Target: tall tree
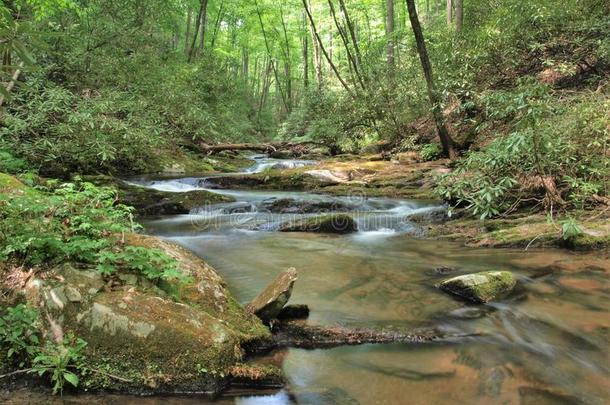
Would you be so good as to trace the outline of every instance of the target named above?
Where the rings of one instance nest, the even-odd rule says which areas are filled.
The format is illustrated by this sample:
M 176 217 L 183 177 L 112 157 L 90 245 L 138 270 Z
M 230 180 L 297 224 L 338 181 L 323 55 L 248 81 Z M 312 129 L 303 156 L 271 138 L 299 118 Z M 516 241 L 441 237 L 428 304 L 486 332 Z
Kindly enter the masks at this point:
M 302 0 L 306 13 L 310 21 L 314 35 L 318 42 L 321 50 L 327 61 L 329 65 L 335 74 L 335 75 L 345 90 L 353 97 L 355 97 L 350 88 L 341 75 L 335 64 L 334 64 L 327 51 L 323 43 L 319 33 L 316 28 L 314 20 L 306 0 Z
M 446 4 L 447 14 L 447 24 L 450 25 L 452 24 L 453 20 L 453 4 L 452 0 L 447 0 Z
M 187 12 L 186 27 L 185 40 L 184 51 L 187 56 L 190 54 L 189 48 L 189 44 L 191 32 L 192 10 L 189 8 Z
M 196 26 L 194 31 L 194 35 L 191 47 L 189 53 L 188 62 L 191 63 L 194 57 L 196 52 L 197 42 L 198 35 L 202 24 L 205 18 L 207 11 L 208 0 L 200 0 L 200 6 L 196 22 Z
M 463 25 L 464 5 L 463 0 L 455 0 L 455 27 L 457 32 L 461 32 Z
M 256 12 L 257 13 L 260 25 L 264 40 L 265 46 L 270 62 L 274 75 L 276 81 L 276 85 L 286 111 L 290 113 L 290 108 L 287 102 L 286 97 L 282 88 L 281 83 L 279 79 L 279 75 L 275 61 L 272 54 L 269 42 L 264 25 L 261 12 L 258 5 L 258 0 L 255 0 Z
M 436 90 L 433 76 L 432 67 L 429 59 L 423 34 L 417 13 L 415 4 L 415 0 L 406 0 L 407 7 L 410 20 L 416 43 L 417 50 L 419 55 L 427 86 L 427 91 L 430 102 L 432 106 L 432 111 L 438 133 L 443 149 L 444 154 L 452 159 L 457 157 L 453 141 L 449 134 L 446 126 L 441 108 L 440 98 Z
M 303 85 L 306 90 L 309 86 L 309 41 L 307 17 L 303 12 L 303 24 L 304 26 L 303 31 L 302 46 L 303 54 L 302 52 L 303 60 Z
M 395 49 L 394 26 L 394 0 L 386 0 L 386 30 L 387 52 L 387 62 L 388 80 L 393 83 L 395 76 Z

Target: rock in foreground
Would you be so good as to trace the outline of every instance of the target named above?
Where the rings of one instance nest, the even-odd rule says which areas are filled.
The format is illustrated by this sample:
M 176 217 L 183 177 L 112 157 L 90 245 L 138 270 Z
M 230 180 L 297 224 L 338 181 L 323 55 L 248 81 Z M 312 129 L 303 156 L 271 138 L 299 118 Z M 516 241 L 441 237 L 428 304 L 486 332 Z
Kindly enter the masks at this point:
M 247 305 L 246 309 L 260 318 L 263 322 L 267 323 L 272 320 L 277 318 L 279 314 L 290 298 L 294 284 L 297 279 L 297 274 L 296 269 L 292 268 L 283 272 L 260 294 L 249 304 Z
M 513 274 L 507 271 L 490 271 L 478 273 L 458 276 L 444 281 L 438 287 L 444 291 L 476 303 L 485 303 L 510 293 L 516 284 L 516 280 Z
M 335 214 L 301 219 L 284 223 L 280 225 L 279 230 L 281 232 L 305 232 L 328 233 L 345 234 L 357 232 L 358 228 L 357 224 L 351 216 L 344 214 Z
M 125 235 L 128 245 L 156 248 L 177 259 L 180 272 L 187 277 L 185 281 L 156 283 L 134 273 L 119 273 L 109 281 L 95 271 L 78 269 L 67 264 L 33 278 L 27 283 L 24 294 L 29 304 L 38 307 L 48 320 L 50 335 L 61 342 L 63 336 L 78 336 L 87 342 L 83 360 L 88 368 L 107 371 L 93 372 L 82 384 L 90 389 L 143 394 L 161 394 L 197 392 L 217 393 L 230 383 L 229 371 L 242 361 L 243 347 L 251 342 L 271 338 L 268 329 L 254 316 L 246 311 L 235 301 L 214 269 L 189 252 L 180 247 L 153 237 L 138 235 Z

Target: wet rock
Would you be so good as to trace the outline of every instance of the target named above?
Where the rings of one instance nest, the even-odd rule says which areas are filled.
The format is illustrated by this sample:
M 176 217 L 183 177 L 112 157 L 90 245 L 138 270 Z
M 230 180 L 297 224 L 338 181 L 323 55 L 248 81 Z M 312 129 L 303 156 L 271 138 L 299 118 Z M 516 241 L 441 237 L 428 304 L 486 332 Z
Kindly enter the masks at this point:
M 358 228 L 357 224 L 351 216 L 344 214 L 333 214 L 331 215 L 327 215 L 309 218 L 305 218 L 280 224 L 279 229 L 280 232 L 305 232 L 326 233 L 345 234 L 357 232 Z
M 176 193 L 161 191 L 134 186 L 123 186 L 119 191 L 119 201 L 124 204 L 129 205 L 134 207 L 140 215 L 146 216 L 169 215 L 179 215 L 188 214 L 194 209 L 208 205 L 223 202 L 232 202 L 232 198 L 203 190 L 198 190 L 180 193 Z
M 269 155 L 270 158 L 277 159 L 290 159 L 298 157 L 299 154 L 294 152 L 295 151 L 287 150 L 278 150 L 271 152 Z
M 272 320 L 277 318 L 279 314 L 290 298 L 294 284 L 297 279 L 297 274 L 296 269 L 292 268 L 283 272 L 260 294 L 249 304 L 246 307 L 246 309 L 260 318 L 263 322 L 267 323 Z
M 326 170 L 309 170 L 304 173 L 308 175 L 323 183 L 328 185 L 345 183 L 349 181 L 350 179 L 348 174 L 343 172 L 334 171 Z
M 299 304 L 295 305 L 286 305 L 280 312 L 277 317 L 278 319 L 282 320 L 301 319 L 305 319 L 309 317 L 310 311 L 309 307 L 305 304 Z
M 206 205 L 224 202 L 232 202 L 235 200 L 230 197 L 203 190 L 197 190 L 186 192 L 169 192 L 156 190 L 129 184 L 109 176 L 97 175 L 99 176 L 84 176 L 83 179 L 99 186 L 115 187 L 118 191 L 118 203 L 124 204 L 134 207 L 139 215 L 146 216 L 169 215 L 178 215 L 189 214 L 193 209 L 206 206 Z
M 450 220 L 446 209 L 442 208 L 443 209 L 437 209 L 420 212 L 407 215 L 406 219 L 412 222 L 419 224 L 440 224 Z
M 271 213 L 292 214 L 301 213 L 305 214 L 312 213 L 317 213 L 343 211 L 349 211 L 353 208 L 339 201 L 300 201 L 293 199 L 276 199 L 264 201 L 261 208 Z
M 439 285 L 440 289 L 444 291 L 476 303 L 485 303 L 508 294 L 512 291 L 516 284 L 516 279 L 511 272 L 503 271 L 490 271 L 478 273 L 458 276 L 444 281 Z

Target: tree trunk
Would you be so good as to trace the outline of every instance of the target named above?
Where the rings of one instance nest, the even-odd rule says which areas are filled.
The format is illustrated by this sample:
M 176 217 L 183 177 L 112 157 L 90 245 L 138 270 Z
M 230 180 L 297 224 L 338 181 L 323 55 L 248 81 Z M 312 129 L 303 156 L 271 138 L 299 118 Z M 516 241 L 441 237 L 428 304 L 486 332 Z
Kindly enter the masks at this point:
M 386 30 L 387 52 L 387 62 L 388 80 L 390 83 L 394 83 L 395 73 L 395 56 L 394 21 L 394 0 L 386 0 L 387 9 L 386 22 Z
M 191 32 L 190 34 L 191 28 L 192 12 L 189 8 L 187 15 L 187 22 L 185 38 L 185 42 L 184 51 L 187 56 L 190 54 L 189 47 L 189 43 Z
M 210 50 L 214 51 L 215 44 L 217 39 L 218 33 L 222 19 L 224 15 L 224 0 L 223 0 L 220 5 L 220 6 L 216 20 L 214 25 L 214 29 L 210 46 Z
M 450 25 L 452 24 L 453 20 L 453 7 L 452 0 L 447 0 L 447 24 Z
M 202 23 L 205 17 L 204 17 L 207 12 L 207 8 L 208 0 L 201 0 L 200 6 L 196 22 L 196 26 L 194 32 L 195 32 L 192 43 L 189 53 L 188 62 L 191 63 L 194 57 L 196 52 L 197 42 L 198 35 L 201 28 Z
M 319 44 L 321 50 L 326 59 L 337 78 L 346 91 L 347 91 L 353 99 L 354 95 L 349 87 L 342 77 L 336 66 L 334 64 L 325 48 L 321 38 L 315 26 L 315 23 L 312 16 L 307 3 L 307 0 L 302 0 L 304 6 L 312 27 L 315 36 Z
M 304 29 L 303 42 L 303 85 L 306 90 L 309 86 L 309 56 L 308 26 L 306 17 L 303 12 Z
M 284 17 L 283 11 L 280 7 L 281 22 L 283 33 L 285 45 L 285 58 L 284 65 L 286 85 L 287 111 L 288 114 L 292 111 L 293 100 L 292 83 L 292 71 L 290 46 L 290 42 L 288 38 L 288 33 Z
M 463 6 L 463 0 L 455 0 L 455 18 L 456 32 L 460 32 L 462 31 L 463 23 L 463 15 L 464 11 Z
M 341 38 L 344 44 L 348 61 L 348 64 L 350 68 L 350 72 L 354 73 L 362 89 L 366 91 L 366 86 L 360 73 L 359 66 L 352 53 L 350 49 L 349 39 L 345 30 L 338 21 L 335 10 L 332 0 L 328 0 L 329 7 L 334 21 Z
M 270 60 L 276 82 L 276 85 L 280 94 L 282 102 L 287 112 L 289 109 L 286 98 L 283 91 L 279 77 L 276 64 L 272 55 L 269 43 L 264 25 L 258 4 L 258 0 L 255 0 L 256 11 L 258 16 L 259 21 L 264 40 L 265 45 L 268 56 Z
M 408 12 L 416 42 L 417 49 L 420 59 L 426 82 L 428 95 L 432 106 L 432 110 L 438 133 L 443 149 L 445 155 L 453 160 L 457 155 L 455 150 L 453 141 L 449 135 L 447 128 L 446 128 L 439 98 L 433 80 L 433 74 L 422 31 L 419 21 L 415 5 L 415 0 L 406 0 Z
M 311 31 L 312 42 L 313 48 L 313 59 L 316 78 L 318 89 L 322 89 L 323 85 L 322 54 L 321 56 L 320 45 L 316 37 L 316 32 L 315 34 L 314 26 L 310 23 L 308 23 Z M 308 14 L 306 13 L 306 19 Z
M 207 23 L 207 6 L 208 0 L 206 0 L 206 9 L 205 9 L 202 17 L 200 33 L 200 37 L 199 54 L 203 56 L 205 48 L 205 38 Z
M 339 0 L 340 7 L 342 12 L 351 37 L 355 52 L 355 59 L 359 70 L 362 71 L 361 66 L 362 58 L 359 46 L 357 39 L 355 28 L 349 16 L 349 14 L 345 4 L 344 0 Z

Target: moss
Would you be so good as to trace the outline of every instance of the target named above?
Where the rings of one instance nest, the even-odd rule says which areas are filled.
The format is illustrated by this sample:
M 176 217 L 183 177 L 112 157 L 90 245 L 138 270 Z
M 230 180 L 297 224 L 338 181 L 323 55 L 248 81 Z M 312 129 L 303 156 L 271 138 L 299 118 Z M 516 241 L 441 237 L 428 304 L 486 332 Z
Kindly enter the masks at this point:
M 473 274 L 469 274 L 452 278 L 442 282 L 439 286 L 442 290 L 477 303 L 485 303 L 507 294 L 513 289 L 516 284 L 516 280 L 514 276 L 511 272 L 503 271 L 488 271 Z
M 180 193 L 161 191 L 133 185 L 127 184 L 111 176 L 97 175 L 95 176 L 83 176 L 83 180 L 102 186 L 114 187 L 118 190 L 119 198 L 119 203 L 129 205 L 134 207 L 140 215 L 148 216 L 159 215 L 172 215 L 189 214 L 191 210 L 211 204 L 234 201 L 235 200 L 231 197 L 203 190 L 197 190 Z
M 4 173 L 0 173 L 0 194 L 12 195 L 19 194 L 34 194 L 35 190 L 24 184 L 19 180 L 15 177 Z

